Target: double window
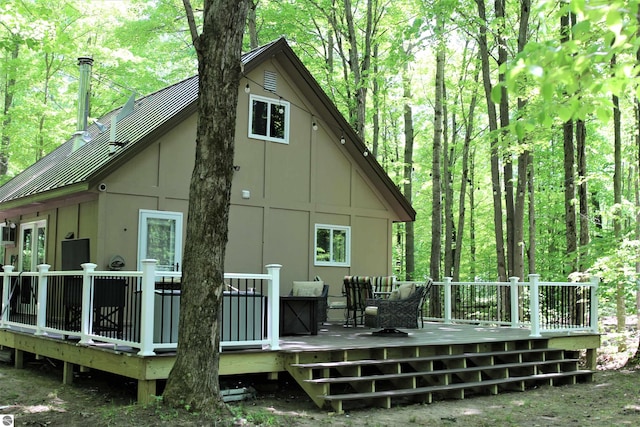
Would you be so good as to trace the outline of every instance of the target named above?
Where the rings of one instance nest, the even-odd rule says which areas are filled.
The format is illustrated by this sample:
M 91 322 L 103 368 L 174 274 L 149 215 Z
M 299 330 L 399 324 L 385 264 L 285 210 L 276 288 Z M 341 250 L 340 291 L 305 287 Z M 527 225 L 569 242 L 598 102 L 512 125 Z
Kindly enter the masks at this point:
M 347 226 L 341 226 L 321 224 L 316 224 L 315 229 L 315 265 L 322 266 L 341 266 L 346 267 L 350 266 L 350 235 L 351 229 Z
M 289 140 L 289 124 L 290 106 L 289 102 L 262 97 L 255 95 L 251 95 L 249 106 L 249 131 L 248 136 L 252 138 L 288 144 Z

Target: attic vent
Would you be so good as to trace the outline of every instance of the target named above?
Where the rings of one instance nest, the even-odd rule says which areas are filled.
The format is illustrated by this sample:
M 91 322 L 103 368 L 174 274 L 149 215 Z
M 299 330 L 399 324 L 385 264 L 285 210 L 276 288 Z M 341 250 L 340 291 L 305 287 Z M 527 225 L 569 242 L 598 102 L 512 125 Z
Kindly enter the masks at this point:
M 264 85 L 263 85 L 265 90 L 273 92 L 276 92 L 277 88 L 277 75 L 275 72 L 266 70 L 264 72 Z

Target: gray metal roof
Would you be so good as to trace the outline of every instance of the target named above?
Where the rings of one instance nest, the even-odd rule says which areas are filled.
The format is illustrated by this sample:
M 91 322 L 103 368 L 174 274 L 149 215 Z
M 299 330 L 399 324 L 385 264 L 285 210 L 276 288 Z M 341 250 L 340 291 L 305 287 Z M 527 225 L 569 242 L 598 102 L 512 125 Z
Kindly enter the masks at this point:
M 88 189 L 88 185 L 96 179 L 114 169 L 146 146 L 145 141 L 151 142 L 171 127 L 195 113 L 198 94 L 198 77 L 194 76 L 151 94 L 135 101 L 134 111 L 116 123 L 116 140 L 120 142 L 129 141 L 123 146 L 115 148 L 115 153 L 111 154 L 109 145 L 111 121 L 123 108 L 114 110 L 99 118 L 98 122 L 108 127 L 103 133 L 95 123 L 87 127 L 91 140 L 74 151 L 74 136 L 56 149 L 0 187 L 0 211 L 34 201 L 34 197 L 42 201 L 58 192 L 71 193 Z M 278 53 L 284 53 L 306 83 L 310 85 L 310 95 L 319 97 L 328 114 L 351 136 L 355 149 L 361 153 L 364 146 L 347 122 L 290 48 L 283 37 L 275 41 L 244 54 L 242 60 L 246 72 L 254 68 L 266 59 Z M 400 203 L 407 216 L 406 220 L 415 218 L 415 211 L 372 156 L 357 161 L 367 160 L 363 166 L 384 183 L 388 195 Z M 73 190 L 75 185 L 82 185 L 80 189 Z

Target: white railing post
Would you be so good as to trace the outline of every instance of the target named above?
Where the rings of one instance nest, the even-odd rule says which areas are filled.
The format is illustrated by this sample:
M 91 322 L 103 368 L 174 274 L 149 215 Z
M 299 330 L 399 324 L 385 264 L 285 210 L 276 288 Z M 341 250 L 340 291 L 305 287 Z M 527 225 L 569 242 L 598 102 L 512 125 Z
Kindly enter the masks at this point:
M 530 288 L 530 314 L 531 330 L 530 337 L 537 337 L 541 336 L 540 331 L 540 324 L 539 301 L 539 274 L 529 274 Z
M 267 331 L 271 350 L 276 350 L 280 349 L 279 340 L 280 306 L 279 302 L 280 298 L 280 270 L 283 266 L 279 264 L 270 264 L 265 266 L 270 277 L 269 284 L 268 306 L 267 327 Z
M 519 291 L 518 277 L 510 277 L 510 286 L 511 324 L 511 328 L 519 328 L 519 300 L 518 289 Z
M 11 278 L 10 273 L 13 273 L 14 265 L 3 265 L 3 289 L 1 298 L 0 324 L 0 328 L 8 328 L 6 324 L 9 319 L 9 312 L 10 302 L 9 298 L 11 289 Z
M 600 282 L 600 278 L 596 276 L 592 276 L 590 279 L 591 284 L 590 289 L 590 328 L 593 333 L 599 333 L 598 318 L 598 287 Z
M 452 277 L 445 277 L 444 286 L 444 324 L 452 324 L 452 300 L 451 302 L 452 294 Z
M 80 329 L 81 335 L 80 344 L 89 344 L 93 342 L 89 337 L 89 333 L 92 332 L 93 318 L 93 302 L 91 296 L 93 293 L 91 288 L 92 286 L 92 277 L 88 274 L 94 272 L 98 264 L 90 263 L 84 263 L 80 265 L 83 269 L 82 292 L 81 321 Z
M 154 348 L 154 317 L 155 309 L 154 304 L 156 265 L 158 260 L 152 259 L 146 259 L 141 261 L 142 267 L 141 311 L 140 316 L 140 350 L 137 354 L 141 356 L 148 356 L 155 355 Z
M 51 266 L 47 264 L 41 264 L 37 266 L 38 270 L 38 284 L 37 305 L 36 328 L 35 335 L 45 335 L 44 329 L 46 326 L 46 311 L 48 280 L 47 274 Z

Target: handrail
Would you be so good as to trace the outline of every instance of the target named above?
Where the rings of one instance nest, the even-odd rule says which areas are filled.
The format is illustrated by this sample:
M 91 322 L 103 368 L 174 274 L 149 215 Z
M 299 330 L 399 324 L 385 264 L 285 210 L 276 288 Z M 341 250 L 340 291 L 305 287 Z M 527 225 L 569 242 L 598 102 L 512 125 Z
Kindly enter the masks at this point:
M 143 267 L 141 271 L 96 271 L 96 264 L 88 263 L 82 264 L 83 271 L 49 271 L 50 266 L 46 264 L 38 265 L 38 272 L 15 272 L 12 265 L 4 265 L 2 273 L 2 284 L 0 320 L 0 328 L 5 329 L 27 330 L 39 335 L 56 334 L 66 336 L 79 336 L 81 345 L 92 345 L 96 341 L 113 344 L 114 346 L 138 348 L 141 356 L 154 355 L 156 350 L 176 348 L 178 342 L 166 343 L 154 342 L 156 311 L 155 304 L 156 282 L 159 277 L 181 278 L 181 272 L 156 271 L 157 260 L 148 259 L 141 262 Z M 118 337 L 103 336 L 93 332 L 94 294 L 94 279 L 102 277 L 113 277 L 138 279 L 139 287 L 131 294 L 140 295 L 140 312 L 133 317 L 139 316 L 140 330 L 138 336 Z M 49 278 L 70 276 L 77 277 L 82 276 L 80 320 L 79 330 L 67 330 L 68 326 L 47 326 L 48 311 Z M 220 341 L 220 348 L 231 348 L 247 344 L 263 346 L 275 350 L 279 349 L 279 294 L 280 280 L 279 273 L 282 266 L 278 264 L 268 264 L 266 274 L 242 273 L 225 273 L 223 278 L 237 280 L 264 280 L 267 284 L 266 329 L 267 333 L 265 339 L 248 341 Z M 22 277 L 30 277 L 37 282 L 37 297 L 33 314 L 35 318 L 35 324 L 11 319 L 11 281 Z M 61 286 L 58 290 L 57 298 L 62 298 L 64 290 Z M 259 320 L 262 324 L 262 313 Z
M 517 277 L 511 277 L 508 282 L 454 282 L 447 276 L 443 281 L 435 282 L 430 294 L 435 299 L 433 303 L 428 294 L 425 309 L 428 314 L 424 319 L 448 324 L 455 323 L 471 323 L 530 328 L 532 337 L 536 337 L 545 332 L 565 332 L 582 331 L 598 333 L 598 303 L 597 290 L 600 279 L 594 276 L 587 282 L 542 282 L 539 275 L 531 274 L 528 282 L 520 282 Z M 588 304 L 588 313 L 584 313 L 588 323 L 557 325 L 549 313 L 552 309 L 546 306 L 549 296 L 559 292 L 576 293 L 588 287 L 589 293 L 580 297 L 574 295 L 575 302 L 571 298 L 561 307 L 562 313 L 553 312 L 556 318 L 567 318 L 575 308 L 568 305 L 572 302 L 583 304 L 585 298 Z M 472 313 L 463 311 L 463 317 L 454 312 L 454 307 L 464 303 L 471 304 L 473 297 L 467 300 L 457 301 L 459 290 L 468 288 L 473 289 L 483 297 L 475 296 L 476 300 L 484 298 L 484 304 L 478 304 Z M 506 295 L 508 289 L 508 313 L 500 312 L 504 301 L 502 293 Z M 428 310 L 430 304 L 435 304 L 441 311 L 437 313 Z M 422 284 L 422 281 L 398 281 L 397 285 L 408 283 Z

